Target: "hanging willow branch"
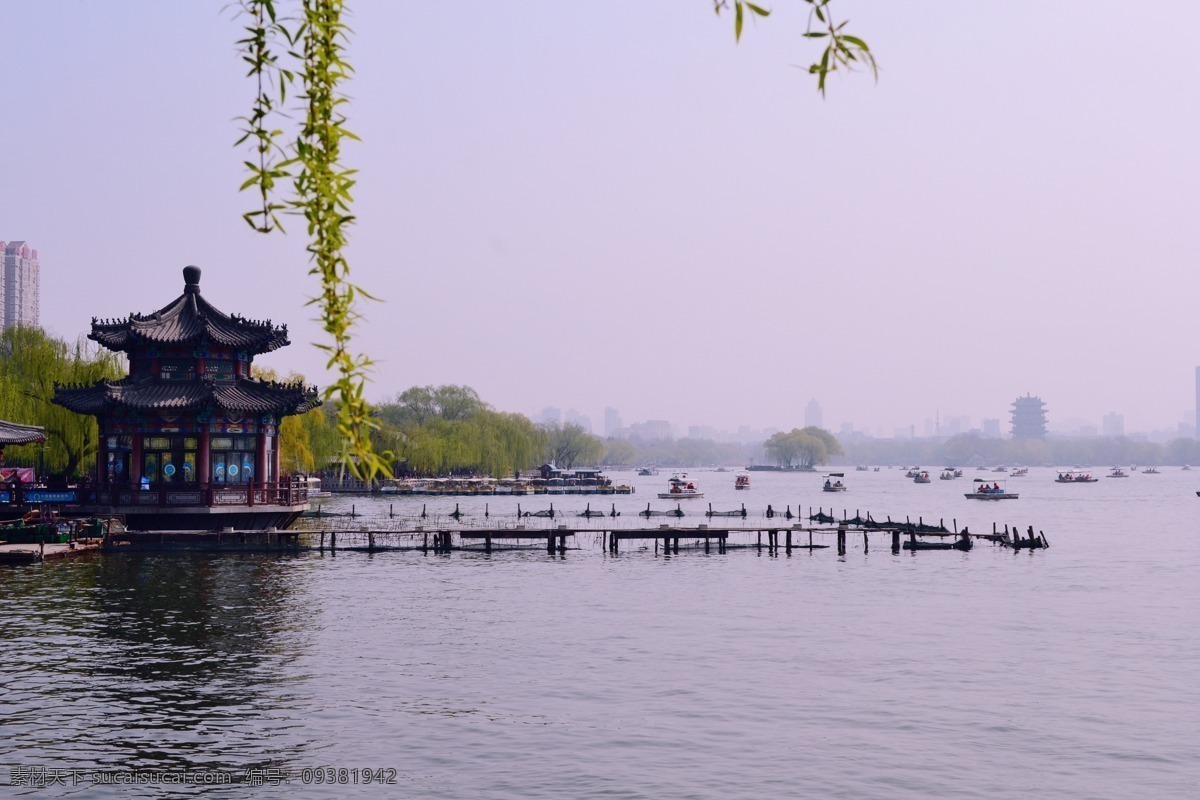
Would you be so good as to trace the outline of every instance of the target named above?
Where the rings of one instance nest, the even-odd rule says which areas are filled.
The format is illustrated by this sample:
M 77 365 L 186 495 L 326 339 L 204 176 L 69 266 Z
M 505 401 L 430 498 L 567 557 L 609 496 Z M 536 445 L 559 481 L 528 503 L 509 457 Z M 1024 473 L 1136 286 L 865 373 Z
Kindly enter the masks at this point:
M 244 162 L 249 174 L 240 190 L 257 190 L 258 202 L 242 218 L 258 233 L 282 232 L 281 211 L 305 217 L 312 267 L 309 273 L 320 277 L 321 293 L 309 302 L 320 307 L 322 324 L 332 343 L 317 345 L 328 354 L 327 368 L 337 371 L 337 381 L 325 390 L 326 399 L 337 398 L 337 428 L 344 441 L 343 464 L 355 475 L 363 479 L 389 473 L 386 454 L 375 453 L 370 436 L 376 425 L 363 392 L 373 361 L 350 350 L 351 330 L 360 317 L 356 302 L 375 298 L 349 280 L 349 265 L 344 254 L 348 229 L 355 221 L 351 208 L 355 172 L 341 164 L 341 141 L 358 139 L 347 127 L 343 108 L 347 99 L 340 89 L 354 71 L 345 58 L 345 47 L 350 31 L 344 21 L 347 11 L 345 0 L 299 0 L 296 16 L 280 16 L 277 0 L 238 0 L 247 35 L 236 43 L 257 89 L 249 116 L 238 118 L 244 125 L 237 146 L 249 143 L 254 159 Z M 829 38 L 823 57 L 808 70 L 818 76 L 818 89 L 824 96 L 827 73 L 865 63 L 875 70 L 875 60 L 864 41 L 842 32 L 846 22 L 835 23 L 829 13 L 830 0 L 803 0 L 812 8 L 806 38 Z M 304 118 L 293 140 L 273 124 L 283 116 L 289 89 L 300 81 Z M 746 13 L 765 18 L 771 11 L 746 0 L 712 0 L 717 15 L 733 7 L 736 40 L 741 38 Z M 280 184 L 291 180 L 292 195 L 281 195 Z M 813 18 L 822 24 L 814 29 Z
M 878 68 L 873 54 L 864 39 L 843 32 L 848 20 L 836 23 L 829 8 L 833 0 L 803 0 L 810 8 L 808 24 L 803 37 L 811 39 L 827 39 L 827 45 L 820 59 L 809 66 L 808 72 L 818 76 L 818 90 L 823 97 L 826 93 L 826 82 L 828 74 L 839 70 L 853 71 L 860 66 L 869 67 L 878 80 Z M 712 0 L 717 16 L 733 7 L 735 40 L 740 41 L 745 19 L 748 14 L 764 18 L 770 15 L 770 10 L 746 0 Z
M 281 228 L 280 211 L 305 217 L 312 267 L 309 273 L 320 277 L 321 293 L 309 302 L 319 307 L 324 329 L 332 342 L 317 345 L 328 354 L 327 368 L 337 372 L 337 381 L 325 390 L 326 399 L 337 397 L 337 428 L 345 443 L 342 462 L 357 477 L 370 478 L 391 473 L 385 458 L 374 450 L 369 434 L 376 427 L 363 391 L 372 363 L 367 356 L 354 354 L 350 348 L 352 326 L 360 319 L 356 302 L 375 298 L 349 280 L 349 264 L 344 254 L 348 229 L 355 221 L 351 208 L 355 170 L 345 168 L 341 161 L 341 145 L 344 139 L 358 140 L 348 128 L 343 108 L 347 100 L 340 89 L 353 72 L 344 55 L 348 35 L 345 0 L 300 0 L 298 17 L 283 18 L 274 0 L 241 0 L 242 14 L 249 19 L 245 36 L 238 44 L 258 89 L 238 145 L 250 142 L 257 160 L 244 162 L 250 174 L 241 189 L 257 188 L 260 203 L 243 217 L 254 230 L 265 233 Z M 283 132 L 271 126 L 282 113 L 289 87 L 300 82 L 303 119 L 294 140 L 285 140 Z M 278 183 L 291 179 L 293 195 L 278 200 Z M 292 71 L 281 66 L 281 54 L 299 65 Z

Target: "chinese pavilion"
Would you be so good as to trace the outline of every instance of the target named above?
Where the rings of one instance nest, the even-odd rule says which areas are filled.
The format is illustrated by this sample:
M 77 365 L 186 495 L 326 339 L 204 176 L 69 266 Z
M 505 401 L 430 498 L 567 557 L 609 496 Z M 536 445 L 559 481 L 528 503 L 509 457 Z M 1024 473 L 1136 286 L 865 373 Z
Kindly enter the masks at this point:
M 100 424 L 95 493 L 83 506 L 86 513 L 125 515 L 130 530 L 203 530 L 285 528 L 308 506 L 305 485 L 280 474 L 278 424 L 284 416 L 303 413 L 321 404 L 315 387 L 258 380 L 251 375 L 253 358 L 289 344 L 286 327 L 224 314 L 200 296 L 200 269 L 191 265 L 183 269 L 184 293 L 162 309 L 147 315 L 133 314 L 123 320 L 93 320 L 89 338 L 129 358 L 129 375 L 117 381 L 103 380 L 89 386 L 57 386 L 53 402 L 78 413 L 95 416 Z

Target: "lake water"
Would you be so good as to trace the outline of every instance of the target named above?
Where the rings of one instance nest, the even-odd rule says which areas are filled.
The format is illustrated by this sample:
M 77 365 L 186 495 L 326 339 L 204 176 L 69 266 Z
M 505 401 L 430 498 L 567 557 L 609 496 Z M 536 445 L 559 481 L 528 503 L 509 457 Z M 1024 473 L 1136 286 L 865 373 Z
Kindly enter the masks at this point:
M 981 533 L 997 521 L 1044 530 L 1050 549 L 1015 552 L 983 543 L 970 552 L 891 552 L 885 537 L 851 536 L 845 557 L 831 549 L 772 556 L 753 547 L 667 556 L 631 545 L 612 557 L 589 535 L 560 557 L 538 548 L 439 555 L 405 552 L 274 555 L 106 555 L 0 571 L 0 795 L 42 797 L 765 798 L 1195 798 L 1200 795 L 1200 529 L 1200 471 L 1131 476 L 1087 485 L 1055 485 L 1052 470 L 1036 468 L 1007 485 L 1022 498 L 1002 504 L 965 500 L 971 478 L 915 486 L 897 470 L 846 474 L 850 492 L 822 495 L 820 475 L 755 473 L 751 492 L 733 492 L 734 472 L 691 472 L 708 497 L 687 507 L 693 524 L 704 508 L 829 505 L 885 516 L 953 520 Z M 669 478 L 613 474 L 639 490 L 631 497 L 525 497 L 524 509 L 618 508 L 629 525 Z M 516 498 L 391 499 L 397 515 L 462 509 L 512 517 Z M 95 785 L 136 770 L 231 776 L 234 785 Z M 357 497 L 332 500 L 325 508 L 387 515 L 390 501 Z M 366 769 L 383 770 L 394 785 L 364 784 Z M 344 768 L 344 783 L 330 786 L 318 767 Z M 4 786 L 48 779 L 51 787 Z

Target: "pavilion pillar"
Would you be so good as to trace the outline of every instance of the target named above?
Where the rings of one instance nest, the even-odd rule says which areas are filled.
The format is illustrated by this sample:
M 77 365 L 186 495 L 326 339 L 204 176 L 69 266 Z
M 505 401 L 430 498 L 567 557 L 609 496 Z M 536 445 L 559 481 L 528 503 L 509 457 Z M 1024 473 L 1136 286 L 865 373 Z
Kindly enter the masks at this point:
M 140 489 L 142 471 L 142 456 L 143 438 L 141 430 L 135 430 L 132 437 L 131 462 L 129 468 L 129 478 L 133 486 L 134 490 Z
M 96 486 L 100 489 L 106 488 L 108 484 L 107 475 L 107 440 L 103 424 L 100 423 L 98 433 L 98 447 L 96 459 Z
M 198 438 L 197 469 L 201 489 L 206 490 L 209 486 L 211 474 L 210 463 L 210 448 L 211 444 L 208 424 L 201 424 Z
M 256 481 L 265 488 L 268 481 L 268 476 L 266 448 L 266 426 L 260 423 L 258 426 L 258 435 L 256 441 L 256 451 L 255 474 Z

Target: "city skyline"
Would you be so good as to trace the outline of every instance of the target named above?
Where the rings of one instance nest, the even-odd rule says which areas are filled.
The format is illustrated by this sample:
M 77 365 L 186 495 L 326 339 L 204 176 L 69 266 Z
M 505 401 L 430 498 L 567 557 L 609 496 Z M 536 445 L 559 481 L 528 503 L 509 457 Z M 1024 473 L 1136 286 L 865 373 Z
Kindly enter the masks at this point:
M 824 100 L 797 64 L 811 61 L 802 8 L 781 5 L 734 44 L 729 23 L 698 2 L 637 6 L 636 18 L 601 4 L 533 4 L 529 21 L 491 4 L 468 4 L 449 20 L 435 7 L 362 4 L 352 20 L 350 126 L 363 140 L 345 147 L 347 166 L 360 169 L 348 255 L 354 280 L 387 302 L 365 305 L 356 344 L 380 365 L 367 394 L 377 401 L 413 386 L 465 383 L 498 409 L 577 408 L 599 429 L 605 404 L 632 420 L 678 419 L 683 426 L 800 426 L 807 399 L 819 396 L 827 429 L 847 423 L 885 435 L 941 418 L 1006 419 L 1010 398 L 1032 392 L 1046 399 L 1055 419 L 1078 417 L 1096 426 L 1115 409 L 1129 432 L 1174 427 L 1193 403 L 1191 366 L 1200 362 L 1192 305 L 1200 285 L 1190 231 L 1200 159 L 1190 139 L 1199 112 L 1186 102 L 1198 69 L 1181 51 L 1163 49 L 1152 72 L 1129 70 L 1113 55 L 1155 46 L 1154 26 L 1129 26 L 1116 2 L 967 4 L 936 0 L 921 9 L 847 1 L 848 13 L 880 58 L 881 77 L 834 75 Z M 241 30 L 232 15 L 202 4 L 82 5 L 65 15 L 42 3 L 11 8 L 6 63 L 26 65 L 6 97 L 22 114 L 6 130 L 8 192 L 0 195 L 0 219 L 55 264 L 55 281 L 42 283 L 41 327 L 73 340 L 93 314 L 120 317 L 171 292 L 184 264 L 202 266 L 218 301 L 232 312 L 287 322 L 295 344 L 276 366 L 329 385 L 309 298 L 315 294 L 298 220 L 285 237 L 256 237 L 241 220 L 254 198 L 236 191 L 245 178 L 235 118 L 248 113 L 253 91 L 233 48 Z M 1200 7 L 1148 1 L 1142 12 L 1188 29 L 1200 22 Z M 163 93 L 186 99 L 133 115 Z

